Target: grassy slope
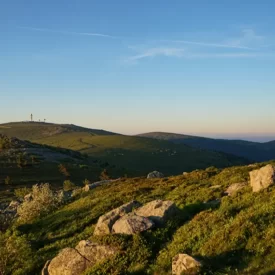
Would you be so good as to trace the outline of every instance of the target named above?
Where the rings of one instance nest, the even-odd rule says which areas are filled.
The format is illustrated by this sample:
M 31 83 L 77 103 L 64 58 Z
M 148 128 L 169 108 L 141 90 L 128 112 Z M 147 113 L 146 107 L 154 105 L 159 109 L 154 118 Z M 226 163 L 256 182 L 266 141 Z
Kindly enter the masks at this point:
M 192 148 L 183 144 L 174 144 L 170 142 L 145 138 L 119 135 L 101 135 L 79 129 L 76 131 L 61 131 L 55 128 L 60 125 L 50 125 L 51 129 L 43 130 L 44 124 L 28 123 L 18 123 L 13 125 L 9 124 L 10 129 L 2 128 L 2 132 L 11 135 L 19 135 L 21 138 L 26 139 L 44 144 L 80 151 L 100 160 L 108 162 L 117 166 L 124 167 L 133 172 L 131 175 L 143 175 L 153 170 L 159 170 L 167 175 L 178 174 L 184 171 L 190 171 L 197 168 L 205 168 L 214 165 L 220 167 L 224 167 L 247 162 L 245 160 L 219 153 L 198 149 Z
M 99 161 L 91 160 L 77 152 L 63 149 L 16 140 L 11 143 L 8 149 L 0 149 L 0 202 L 7 200 L 13 196 L 14 189 L 25 187 L 29 187 L 40 182 L 49 182 L 53 185 L 60 188 L 64 180 L 69 179 L 77 185 L 82 185 L 82 181 L 86 179 L 93 181 L 98 180 L 101 172 L 105 168 L 108 168 L 109 173 L 114 177 L 118 177 L 126 173 L 128 171 L 109 165 L 106 167 L 106 164 Z M 67 177 L 60 173 L 58 165 L 61 163 L 64 165 L 71 176 Z M 21 167 L 18 167 L 17 158 L 24 153 L 24 160 L 27 160 L 27 164 Z M 6 177 L 10 177 L 11 181 L 12 181 L 10 185 L 5 185 L 4 182 Z M 35 157 L 35 161 L 30 160 L 33 154 Z M 0 144 L 2 139 L 0 138 Z
M 171 260 L 177 253 L 188 253 L 201 259 L 205 264 L 204 274 L 249 274 L 270 275 L 275 273 L 275 264 L 274 260 L 275 252 L 275 216 L 275 186 L 256 194 L 249 187 L 232 197 L 222 197 L 220 205 L 214 207 L 203 202 L 221 198 L 224 190 L 232 183 L 249 180 L 248 172 L 254 167 L 233 167 L 222 170 L 212 168 L 204 171 L 195 171 L 187 175 L 160 179 L 149 179 L 139 178 L 125 179 L 96 189 L 87 193 L 55 212 L 30 224 L 17 227 L 17 235 L 25 234 L 27 239 L 32 245 L 32 254 L 28 261 L 23 262 L 17 274 L 39 274 L 44 263 L 56 255 L 61 248 L 68 247 L 74 247 L 81 239 L 90 239 L 99 243 L 106 243 L 116 246 L 127 253 L 122 253 L 101 265 L 90 270 L 85 274 L 170 274 Z M 133 199 L 144 203 L 156 199 L 168 199 L 174 201 L 181 210 L 180 215 L 175 217 L 163 228 L 134 236 L 115 235 L 106 237 L 91 237 L 99 216 L 116 207 Z M 221 189 L 210 189 L 209 187 L 217 184 L 221 185 Z
M 139 135 L 142 136 L 157 139 L 171 141 L 178 144 L 184 144 L 196 147 L 197 148 L 202 148 L 208 150 L 214 150 L 232 154 L 238 156 L 246 158 L 255 161 L 266 161 L 270 160 L 275 159 L 275 141 L 263 143 L 253 142 L 248 141 L 236 140 L 215 139 L 192 136 L 178 134 L 168 133 L 155 132 Z

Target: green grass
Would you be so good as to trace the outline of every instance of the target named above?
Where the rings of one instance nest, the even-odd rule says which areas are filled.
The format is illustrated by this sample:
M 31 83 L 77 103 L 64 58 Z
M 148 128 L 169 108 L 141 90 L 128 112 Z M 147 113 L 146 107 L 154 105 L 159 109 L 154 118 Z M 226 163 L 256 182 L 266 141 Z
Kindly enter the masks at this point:
M 13 229 L 18 236 L 24 237 L 31 245 L 31 256 L 20 265 L 20 269 L 16 274 L 40 274 L 43 264 L 57 254 L 59 250 L 65 247 L 74 247 L 81 239 L 90 239 L 99 243 L 109 244 L 118 247 L 121 252 L 117 256 L 94 268 L 87 270 L 86 274 L 170 274 L 172 258 L 178 253 L 187 253 L 200 259 L 204 264 L 203 274 L 250 274 L 269 275 L 274 274 L 275 270 L 274 258 L 275 254 L 275 203 L 275 186 L 259 193 L 253 193 L 249 186 L 232 197 L 223 197 L 223 192 L 231 183 L 248 180 L 250 170 L 256 168 L 244 166 L 223 169 L 211 168 L 204 170 L 196 170 L 186 176 L 182 175 L 160 179 L 130 178 L 121 180 L 95 189 L 82 195 L 56 211 L 29 224 L 15 225 Z M 174 201 L 181 211 L 175 216 L 162 228 L 151 230 L 145 233 L 134 236 L 115 235 L 103 237 L 93 237 L 93 232 L 98 218 L 108 211 L 134 199 L 143 203 L 156 199 L 168 199 Z M 219 205 L 212 205 L 204 202 L 221 199 Z M 208 188 L 218 184 L 222 185 L 220 189 Z M 260 164 L 256 167 L 264 166 Z

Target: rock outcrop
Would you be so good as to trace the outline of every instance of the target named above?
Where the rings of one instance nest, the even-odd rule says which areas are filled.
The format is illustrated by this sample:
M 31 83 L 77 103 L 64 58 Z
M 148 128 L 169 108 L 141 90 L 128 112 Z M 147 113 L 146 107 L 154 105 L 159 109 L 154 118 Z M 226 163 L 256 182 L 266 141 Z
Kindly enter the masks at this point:
M 138 207 L 142 204 L 136 201 L 132 201 L 130 202 L 125 204 L 107 213 L 99 218 L 98 222 L 94 231 L 94 235 L 104 235 L 111 234 L 112 232 L 112 228 L 116 221 L 126 214 L 132 212 L 133 209 Z
M 115 224 L 113 225 L 112 232 L 118 234 L 126 234 L 130 235 L 137 234 L 144 231 L 151 229 L 154 225 L 154 223 L 148 219 L 149 218 L 139 216 L 134 214 L 128 214 L 117 220 Z
M 162 224 L 168 220 L 166 219 L 168 219 L 177 212 L 177 208 L 175 204 L 171 201 L 170 201 L 154 200 L 156 201 L 152 201 L 137 209 L 135 212 L 138 216 L 146 217 L 150 219 L 152 221 L 157 224 Z
M 253 190 L 253 192 L 258 192 L 263 189 L 265 189 L 274 184 L 275 180 L 275 167 L 269 164 L 269 165 L 263 167 L 257 170 L 254 170 L 249 173 L 250 175 L 250 183 Z
M 163 174 L 157 171 L 152 171 L 154 172 L 149 173 L 147 176 L 148 179 L 153 178 L 162 178 L 165 176 Z
M 172 274 L 175 275 L 179 275 L 183 274 L 194 275 L 199 274 L 199 272 L 202 266 L 201 263 L 192 257 L 186 254 L 179 254 L 173 258 L 172 263 Z
M 239 183 L 235 183 L 229 186 L 225 192 L 225 194 L 228 194 L 226 195 L 231 196 L 239 191 L 244 188 L 248 186 L 248 183 L 246 182 L 241 182 Z
M 86 269 L 91 267 L 113 256 L 118 253 L 118 250 L 112 247 L 104 245 L 100 245 L 87 241 L 82 241 L 74 248 L 66 248 L 60 251 L 58 255 L 52 260 L 47 262 L 42 271 L 42 275 L 79 275 L 83 273 Z

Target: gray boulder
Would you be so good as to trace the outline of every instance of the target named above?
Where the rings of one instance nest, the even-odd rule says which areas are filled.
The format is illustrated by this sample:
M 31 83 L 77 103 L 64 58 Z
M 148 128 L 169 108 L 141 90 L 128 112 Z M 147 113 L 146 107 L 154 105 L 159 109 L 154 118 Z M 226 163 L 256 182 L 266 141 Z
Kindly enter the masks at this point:
M 126 214 L 132 212 L 133 209 L 138 207 L 142 204 L 136 201 L 132 201 L 130 202 L 125 204 L 105 214 L 99 218 L 98 222 L 94 231 L 94 235 L 104 235 L 111 234 L 112 232 L 112 228 L 116 221 Z
M 116 234 L 126 234 L 130 235 L 137 234 L 144 231 L 151 229 L 154 225 L 154 223 L 147 218 L 145 217 L 138 216 L 134 214 L 128 214 L 116 221 L 112 228 L 112 232 Z
M 194 275 L 199 274 L 200 271 L 202 266 L 201 263 L 192 257 L 186 254 L 179 254 L 173 258 L 172 263 L 172 274 L 174 275 L 178 275 L 185 274 Z
M 157 171 L 152 171 L 154 172 L 149 173 L 147 176 L 148 179 L 155 178 L 162 178 L 165 176 L 163 174 Z
M 51 261 L 48 267 L 48 274 L 51 275 L 79 275 L 83 273 L 86 269 L 86 268 L 91 267 L 91 266 L 88 260 L 83 257 L 76 249 L 70 248 L 66 248 L 62 250 L 61 250 L 57 256 L 52 260 Z
M 226 195 L 231 196 L 242 189 L 248 186 L 248 183 L 246 182 L 242 182 L 238 183 L 235 183 L 229 186 L 225 192 L 225 194 L 228 194 Z
M 171 201 L 168 201 L 156 200 L 150 202 L 143 206 L 139 208 L 135 211 L 136 215 L 149 218 L 151 220 L 155 223 L 158 224 L 162 224 L 165 222 L 172 216 L 177 212 L 177 208 L 175 204 Z
M 58 255 L 53 259 L 49 262 L 47 262 L 42 271 L 42 275 L 78 275 L 82 274 L 87 269 L 115 255 L 118 251 L 118 250 L 109 246 L 95 244 L 91 242 L 87 241 L 81 241 L 76 247 L 75 249 L 71 248 L 66 248 L 60 251 Z
M 263 189 L 265 189 L 274 184 L 275 180 L 275 167 L 269 164 L 269 165 L 263 167 L 257 170 L 254 170 L 249 173 L 250 177 L 250 184 L 253 190 L 253 192 L 258 192 Z
M 80 241 L 78 245 L 76 246 L 76 250 L 84 257 L 88 260 L 91 265 L 94 265 L 107 259 L 113 256 L 118 253 L 118 249 L 110 246 L 96 244 L 89 241 L 83 240 L 84 241 Z

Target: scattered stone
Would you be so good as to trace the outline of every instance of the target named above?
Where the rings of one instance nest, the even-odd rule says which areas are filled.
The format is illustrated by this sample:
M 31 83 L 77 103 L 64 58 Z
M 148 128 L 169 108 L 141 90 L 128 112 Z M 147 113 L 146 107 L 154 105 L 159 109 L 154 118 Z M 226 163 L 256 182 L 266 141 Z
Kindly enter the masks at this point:
M 154 200 L 156 201 L 152 201 L 141 207 L 136 210 L 135 213 L 140 216 L 149 218 L 152 221 L 157 224 L 162 224 L 165 222 L 172 216 L 177 212 L 177 208 L 175 204 L 171 201 Z
M 116 221 L 112 228 L 112 232 L 116 234 L 126 234 L 130 235 L 137 234 L 144 231 L 151 229 L 154 225 L 154 223 L 147 218 L 145 217 L 138 216 L 134 214 L 128 214 Z
M 162 178 L 165 176 L 163 174 L 157 171 L 154 171 L 152 172 L 147 175 L 147 179 L 154 178 Z
M 248 186 L 248 183 L 246 182 L 242 182 L 238 183 L 235 183 L 229 186 L 225 192 L 225 194 L 228 194 L 226 195 L 231 196 L 242 189 Z
M 250 177 L 250 183 L 254 192 L 258 192 L 263 189 L 265 189 L 274 184 L 275 180 L 275 167 L 269 164 L 270 165 L 268 165 L 257 170 L 254 170 L 249 173 Z
M 199 274 L 200 270 L 202 266 L 201 263 L 192 257 L 186 254 L 179 254 L 173 258 L 172 263 L 172 274 L 174 275 L 178 275 L 185 274 L 194 275 Z
M 183 172 L 182 176 L 183 175 L 184 176 L 188 176 L 189 173 L 187 172 Z
M 94 231 L 94 235 L 104 235 L 111 234 L 114 223 L 123 216 L 128 213 L 132 212 L 133 209 L 138 207 L 142 205 L 138 202 L 136 201 L 132 201 L 130 202 L 125 204 L 105 214 L 99 218 L 98 222 Z

